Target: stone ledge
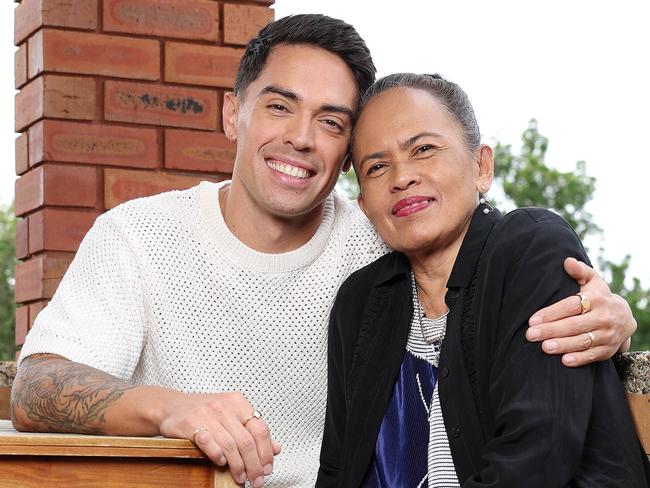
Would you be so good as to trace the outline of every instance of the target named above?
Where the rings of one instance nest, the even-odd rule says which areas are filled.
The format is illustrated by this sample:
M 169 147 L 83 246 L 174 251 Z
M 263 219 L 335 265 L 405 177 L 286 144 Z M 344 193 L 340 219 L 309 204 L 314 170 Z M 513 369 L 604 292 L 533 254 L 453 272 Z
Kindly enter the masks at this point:
M 12 361 L 0 361 L 0 387 L 11 387 L 16 373 L 16 363 Z
M 623 382 L 625 389 L 628 394 L 650 394 L 650 351 L 638 351 L 620 354 L 615 356 L 614 360 L 616 367 Z

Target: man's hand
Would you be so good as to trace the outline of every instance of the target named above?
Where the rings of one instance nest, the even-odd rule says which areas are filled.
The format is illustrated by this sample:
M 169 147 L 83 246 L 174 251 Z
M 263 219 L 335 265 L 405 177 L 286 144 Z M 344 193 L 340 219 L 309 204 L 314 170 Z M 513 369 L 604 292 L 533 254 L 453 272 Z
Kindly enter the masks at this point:
M 265 482 L 264 476 L 270 475 L 273 470 L 273 457 L 280 453 L 280 445 L 272 439 L 267 425 L 263 418 L 251 417 L 254 409 L 243 395 L 237 392 L 209 394 L 180 394 L 165 406 L 164 415 L 160 422 L 160 433 L 166 437 L 186 438 L 191 440 L 217 465 L 228 465 L 233 478 L 239 483 L 244 483 L 248 479 L 254 488 L 261 487 Z
M 44 354 L 27 357 L 20 365 L 12 389 L 12 420 L 15 428 L 22 431 L 65 432 L 96 434 L 143 436 L 163 435 L 169 437 L 190 439 L 217 465 L 228 465 L 234 479 L 241 483 L 248 479 L 255 488 L 263 485 L 265 476 L 273 471 L 273 459 L 280 451 L 280 445 L 271 439 L 268 427 L 263 418 L 251 417 L 254 409 L 241 393 L 190 394 L 154 386 L 134 385 L 97 369 L 53 355 Z
M 563 354 L 562 361 L 565 366 L 575 367 L 610 358 L 618 351 L 625 351 L 629 348 L 631 335 L 635 332 L 637 325 L 629 306 L 622 297 L 612 294 L 608 286 L 591 267 L 572 258 L 567 258 L 564 263 L 565 271 L 581 285 L 580 293 L 588 297 L 591 303 L 591 308 L 587 313 L 581 314 L 581 301 L 579 296 L 571 296 L 537 312 L 530 318 L 528 330 L 526 336 L 529 341 L 536 342 L 542 341 L 542 349 L 549 354 Z M 589 331 L 593 337 L 593 344 L 590 336 Z

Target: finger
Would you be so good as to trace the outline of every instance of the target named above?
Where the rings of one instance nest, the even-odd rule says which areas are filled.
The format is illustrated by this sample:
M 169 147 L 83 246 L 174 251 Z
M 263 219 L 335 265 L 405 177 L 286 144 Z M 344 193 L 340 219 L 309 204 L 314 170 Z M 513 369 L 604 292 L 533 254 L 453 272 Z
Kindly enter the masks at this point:
M 576 282 L 582 286 L 586 284 L 598 275 L 595 270 L 584 263 L 573 258 L 566 258 L 564 262 L 564 268 L 568 275 L 572 277 Z
M 268 426 L 262 419 L 254 418 L 248 421 L 245 426 L 255 441 L 260 462 L 263 467 L 263 472 L 266 476 L 270 475 L 273 470 L 273 465 L 274 451 Z
M 194 435 L 190 436 L 190 440 L 192 440 L 192 436 L 195 444 L 212 462 L 220 466 L 224 466 L 226 463 L 226 458 L 223 451 L 208 430 L 203 430 Z
M 582 352 L 593 346 L 591 338 L 586 332 L 578 335 L 564 338 L 547 340 L 542 343 L 542 350 L 548 354 L 561 354 Z
M 578 367 L 598 361 L 604 360 L 612 356 L 613 352 L 611 347 L 605 346 L 596 346 L 585 351 L 562 355 L 562 363 L 568 367 Z
M 264 482 L 264 468 L 258 455 L 256 441 L 247 429 L 245 429 L 242 422 L 235 416 L 230 416 L 224 422 L 224 426 L 228 431 L 236 443 L 237 448 L 244 464 L 247 477 L 253 487 L 258 488 L 262 486 Z
M 538 326 L 539 324 L 551 322 L 578 315 L 581 313 L 580 298 L 575 294 L 538 311 L 530 318 L 529 323 L 530 326 Z
M 229 469 L 234 480 L 242 485 L 247 479 L 246 468 L 244 461 L 241 456 L 236 441 L 227 429 L 220 425 L 219 428 L 215 429 L 213 436 L 215 440 L 223 450 Z
M 272 439 L 272 443 L 273 451 L 274 455 L 279 455 L 281 452 L 281 446 L 277 441 L 273 440 Z
M 575 336 L 598 328 L 594 322 L 587 319 L 585 315 L 578 315 L 535 326 L 529 327 L 526 332 L 526 339 L 532 342 L 537 342 L 552 339 L 557 339 L 567 337 Z

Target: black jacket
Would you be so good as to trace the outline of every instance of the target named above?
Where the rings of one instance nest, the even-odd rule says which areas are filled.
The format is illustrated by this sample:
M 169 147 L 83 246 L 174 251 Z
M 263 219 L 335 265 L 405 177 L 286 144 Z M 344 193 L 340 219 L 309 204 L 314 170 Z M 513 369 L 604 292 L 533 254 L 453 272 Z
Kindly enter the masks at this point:
M 583 247 L 572 229 L 559 216 L 542 209 L 519 209 L 502 217 L 497 210 L 485 215 L 482 206 L 476 210 L 449 279 L 446 300 L 450 312 L 438 370 L 439 392 L 443 417 L 458 478 L 463 487 L 613 487 L 638 488 L 649 486 L 644 471 L 647 461 L 638 443 L 624 393 L 611 360 L 573 369 L 562 366 L 560 357 L 546 355 L 538 344 L 525 340 L 529 317 L 537 310 L 577 292 L 579 286 L 563 271 L 563 261 L 568 255 L 587 262 Z M 412 316 L 410 269 L 407 258 L 399 253 L 391 253 L 350 276 L 340 289 L 331 314 L 328 353 L 328 398 L 325 428 L 317 486 L 358 487 L 371 461 L 378 433 L 404 354 Z

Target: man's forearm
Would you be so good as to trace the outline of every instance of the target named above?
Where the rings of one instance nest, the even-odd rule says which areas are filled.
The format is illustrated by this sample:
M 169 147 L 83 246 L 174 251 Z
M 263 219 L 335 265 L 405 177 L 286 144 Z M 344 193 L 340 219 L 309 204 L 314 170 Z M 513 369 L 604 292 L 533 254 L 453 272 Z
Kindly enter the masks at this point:
M 138 390 L 149 387 L 138 387 L 97 369 L 53 355 L 37 355 L 25 359 L 20 367 L 13 386 L 11 402 L 13 423 L 17 430 L 128 435 L 156 435 L 158 430 L 136 407 L 138 403 Z

